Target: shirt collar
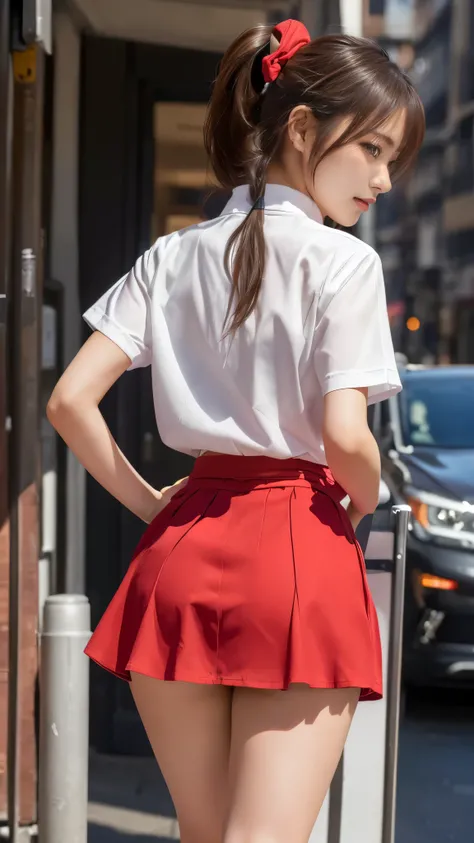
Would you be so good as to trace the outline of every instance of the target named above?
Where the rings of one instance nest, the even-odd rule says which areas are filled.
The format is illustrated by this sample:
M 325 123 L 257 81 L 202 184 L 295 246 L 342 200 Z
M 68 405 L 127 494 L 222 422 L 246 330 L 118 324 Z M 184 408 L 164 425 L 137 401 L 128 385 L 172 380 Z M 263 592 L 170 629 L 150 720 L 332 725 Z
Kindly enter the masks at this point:
M 318 207 L 310 197 L 297 190 L 283 185 L 271 183 L 266 185 L 265 192 L 265 210 L 271 212 L 304 214 L 319 223 L 323 223 L 323 217 Z M 247 213 L 252 206 L 248 185 L 242 185 L 235 188 L 230 199 L 223 210 L 222 215 L 234 213 Z

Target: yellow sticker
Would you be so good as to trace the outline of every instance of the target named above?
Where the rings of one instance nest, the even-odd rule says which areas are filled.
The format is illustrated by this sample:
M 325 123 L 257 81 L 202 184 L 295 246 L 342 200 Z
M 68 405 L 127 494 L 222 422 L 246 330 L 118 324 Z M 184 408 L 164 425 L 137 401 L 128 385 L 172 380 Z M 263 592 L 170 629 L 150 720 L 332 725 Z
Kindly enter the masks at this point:
M 36 45 L 31 45 L 23 51 L 13 51 L 13 68 L 15 81 L 21 84 L 31 84 L 35 82 L 36 78 Z

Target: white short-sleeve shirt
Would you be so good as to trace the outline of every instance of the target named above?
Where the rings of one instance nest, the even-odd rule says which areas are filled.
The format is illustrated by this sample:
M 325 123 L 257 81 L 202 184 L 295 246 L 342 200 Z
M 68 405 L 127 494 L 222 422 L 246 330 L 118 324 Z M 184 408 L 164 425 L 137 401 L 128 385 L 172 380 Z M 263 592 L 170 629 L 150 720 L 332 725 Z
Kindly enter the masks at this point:
M 234 337 L 222 337 L 231 286 L 223 265 L 227 240 L 251 208 L 246 185 L 236 188 L 220 217 L 160 238 L 136 263 L 134 267 L 95 303 L 83 316 L 91 327 L 105 334 L 129 356 L 132 368 L 151 365 L 155 411 L 160 437 L 171 448 L 195 456 L 206 450 L 229 454 L 262 455 L 283 459 L 295 457 L 326 464 L 322 435 L 323 397 L 328 391 L 368 386 L 369 404 L 382 400 L 401 390 L 389 325 L 381 261 L 371 247 L 347 233 L 324 226 L 319 210 L 309 197 L 288 187 L 270 183 L 265 192 L 266 267 L 258 307 Z

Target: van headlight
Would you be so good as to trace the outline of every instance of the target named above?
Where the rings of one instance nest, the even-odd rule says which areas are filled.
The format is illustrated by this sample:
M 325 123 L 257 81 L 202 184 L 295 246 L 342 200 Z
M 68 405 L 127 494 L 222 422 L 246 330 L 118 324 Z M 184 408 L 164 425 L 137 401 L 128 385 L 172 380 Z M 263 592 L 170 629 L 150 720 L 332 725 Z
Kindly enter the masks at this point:
M 413 528 L 418 537 L 426 540 L 435 536 L 442 544 L 444 539 L 447 543 L 458 542 L 463 546 L 470 548 L 474 547 L 474 506 L 470 503 L 457 501 L 413 488 L 407 488 L 407 503 L 411 506 L 413 515 Z

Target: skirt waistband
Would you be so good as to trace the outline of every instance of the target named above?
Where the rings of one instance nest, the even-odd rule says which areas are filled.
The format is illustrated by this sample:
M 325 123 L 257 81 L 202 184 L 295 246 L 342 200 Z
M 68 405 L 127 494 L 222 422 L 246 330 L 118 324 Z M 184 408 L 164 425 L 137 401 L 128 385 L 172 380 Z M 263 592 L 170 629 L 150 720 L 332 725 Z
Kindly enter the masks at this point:
M 323 492 L 339 502 L 347 495 L 340 484 L 336 482 L 328 466 L 323 465 L 296 458 L 284 460 L 263 456 L 218 455 L 201 455 L 196 460 L 189 479 L 190 484 L 194 481 L 219 481 L 219 485 L 227 488 L 244 486 L 250 489 L 265 488 L 272 486 L 310 486 Z

